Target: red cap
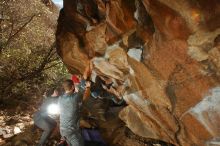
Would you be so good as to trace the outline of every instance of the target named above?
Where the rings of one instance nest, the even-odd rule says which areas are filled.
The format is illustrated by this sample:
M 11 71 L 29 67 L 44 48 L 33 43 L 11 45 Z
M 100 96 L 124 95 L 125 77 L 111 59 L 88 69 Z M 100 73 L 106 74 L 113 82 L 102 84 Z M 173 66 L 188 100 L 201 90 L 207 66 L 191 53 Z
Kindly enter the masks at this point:
M 78 75 L 72 75 L 71 79 L 72 79 L 73 82 L 77 84 L 78 83 L 80 83 L 80 81 L 78 77 L 76 76 Z

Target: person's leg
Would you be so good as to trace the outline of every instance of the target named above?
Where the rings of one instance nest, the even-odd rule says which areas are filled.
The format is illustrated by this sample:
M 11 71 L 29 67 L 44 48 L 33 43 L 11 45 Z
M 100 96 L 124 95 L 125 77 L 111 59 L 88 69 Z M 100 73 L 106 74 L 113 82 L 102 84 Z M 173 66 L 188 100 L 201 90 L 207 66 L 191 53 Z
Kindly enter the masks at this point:
M 47 117 L 45 117 L 43 118 L 36 123 L 36 125 L 44 131 L 42 134 L 41 138 L 40 138 L 38 146 L 43 146 L 46 142 L 48 138 L 49 138 L 52 133 L 52 132 L 56 125 L 56 124 L 55 120 L 53 123 L 50 121 L 48 121 Z
M 70 141 L 66 138 L 66 143 L 69 145 L 67 146 L 71 146 L 71 145 Z
M 77 133 L 73 133 L 71 134 L 66 136 L 67 141 L 68 145 L 69 146 L 84 146 L 84 142 L 80 132 L 75 132 Z
M 41 136 L 41 137 L 37 146 L 43 146 L 46 142 L 47 140 L 50 136 L 52 132 L 52 130 L 48 131 L 44 131 Z

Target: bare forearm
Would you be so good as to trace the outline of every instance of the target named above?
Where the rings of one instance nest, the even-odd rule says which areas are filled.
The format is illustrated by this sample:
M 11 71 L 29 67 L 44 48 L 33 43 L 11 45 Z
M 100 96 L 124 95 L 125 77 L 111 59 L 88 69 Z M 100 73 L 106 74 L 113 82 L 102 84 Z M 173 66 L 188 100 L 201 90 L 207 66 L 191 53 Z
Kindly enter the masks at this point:
M 85 69 L 84 73 L 83 74 L 83 79 L 87 80 L 90 76 L 92 71 L 92 62 L 90 61 L 88 65 Z

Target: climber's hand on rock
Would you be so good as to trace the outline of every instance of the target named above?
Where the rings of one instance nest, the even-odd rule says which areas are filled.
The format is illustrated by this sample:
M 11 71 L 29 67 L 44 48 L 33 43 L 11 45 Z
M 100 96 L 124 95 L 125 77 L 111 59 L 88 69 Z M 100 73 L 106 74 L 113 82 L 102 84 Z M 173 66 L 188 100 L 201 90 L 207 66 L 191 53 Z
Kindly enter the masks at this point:
M 90 81 L 86 81 L 86 86 L 84 87 L 89 88 L 91 87 L 91 82 Z

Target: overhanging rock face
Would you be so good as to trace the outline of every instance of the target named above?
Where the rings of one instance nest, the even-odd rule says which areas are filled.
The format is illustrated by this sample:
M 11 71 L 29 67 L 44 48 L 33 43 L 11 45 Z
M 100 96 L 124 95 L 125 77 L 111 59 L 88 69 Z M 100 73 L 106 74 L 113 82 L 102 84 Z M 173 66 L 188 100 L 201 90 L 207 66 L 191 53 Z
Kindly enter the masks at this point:
M 72 73 L 82 73 L 89 60 L 93 59 L 94 70 L 93 74 L 101 77 L 107 80 L 111 79 L 118 94 L 126 100 L 128 106 L 122 110 L 119 116 L 134 133 L 142 137 L 162 140 L 176 145 L 189 146 L 196 146 L 211 145 L 220 135 L 220 88 L 219 84 L 220 74 L 220 0 L 199 0 L 195 1 L 189 0 L 108 0 L 93 0 L 89 1 L 79 0 L 64 0 L 64 8 L 60 13 L 57 32 L 56 36 L 58 53 L 62 57 L 63 61 Z

